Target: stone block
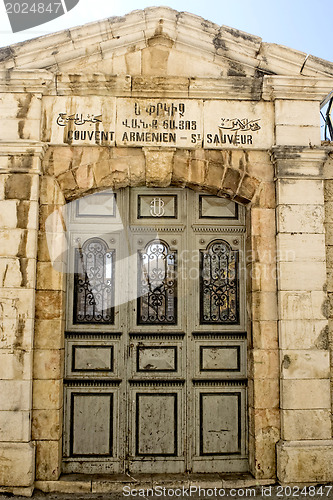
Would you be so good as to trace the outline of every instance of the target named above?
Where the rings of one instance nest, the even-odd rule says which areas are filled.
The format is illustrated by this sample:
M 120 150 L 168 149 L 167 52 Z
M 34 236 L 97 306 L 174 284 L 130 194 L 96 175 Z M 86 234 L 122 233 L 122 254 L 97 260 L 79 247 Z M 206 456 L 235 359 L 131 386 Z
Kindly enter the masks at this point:
M 262 349 L 273 350 L 278 348 L 277 323 L 276 321 L 252 321 L 252 343 L 254 349 Z
M 17 219 L 17 201 L 15 200 L 2 200 L 4 201 L 0 201 L 0 228 L 16 228 L 18 220 Z
M 324 262 L 313 262 L 281 262 L 277 264 L 278 278 L 278 286 L 280 290 L 324 290 L 326 282 L 326 267 Z
M 19 257 L 36 258 L 37 244 L 36 238 L 37 232 L 33 230 L 9 229 L 0 230 L 1 245 L 0 246 L 0 256 L 8 257 L 17 256 Z
M 279 383 L 278 379 L 258 379 L 253 382 L 253 394 L 254 396 L 253 403 L 254 408 L 258 409 L 275 408 L 273 409 L 279 408 Z
M 276 230 L 275 219 L 275 210 L 271 209 L 253 208 L 251 211 L 251 236 L 263 236 L 275 239 Z
M 62 410 L 49 410 L 33 410 L 32 417 L 32 439 L 39 441 L 42 440 L 59 440 L 62 436 Z
M 329 352 L 322 350 L 280 350 L 281 360 L 281 377 L 284 379 L 320 379 L 329 378 L 330 374 L 329 357 Z
M 296 145 L 301 146 L 321 146 L 320 127 L 316 126 L 282 125 L 276 125 L 275 129 L 276 133 L 276 145 L 288 145 L 292 146 Z
M 282 179 L 277 182 L 277 205 L 324 205 L 324 196 L 323 181 L 315 179 L 308 180 L 298 179 Z
M 0 443 L 0 483 L 2 486 L 21 487 L 32 486 L 34 481 L 35 448 L 32 443 Z
M 236 195 L 234 198 L 235 201 L 246 204 L 253 200 L 257 192 L 260 185 L 260 181 L 259 180 L 249 176 L 250 175 L 245 174 L 242 179 Z
M 279 344 L 281 349 L 327 349 L 328 345 L 328 325 L 326 319 L 319 320 L 301 319 L 292 319 L 279 321 Z
M 317 233 L 319 234 L 324 233 L 324 208 L 320 205 L 307 205 L 281 205 L 277 207 L 277 227 L 279 233 Z
M 63 493 L 67 494 L 90 493 L 92 489 L 91 480 L 80 481 L 78 480 L 73 481 L 69 480 L 52 481 L 48 480 L 35 481 L 35 488 L 45 493 Z
M 254 262 L 253 264 L 249 266 L 250 268 L 248 271 L 248 277 L 251 278 L 251 288 L 253 292 L 275 292 L 276 288 L 276 282 L 277 274 L 276 265 L 258 262 Z
M 38 320 L 38 318 L 35 322 L 35 326 L 34 347 L 37 349 L 63 349 L 64 345 L 64 320 L 60 319 L 50 320 Z
M 329 409 L 325 409 L 323 410 L 282 410 L 281 414 L 282 422 L 282 439 L 289 441 L 309 439 L 331 439 L 331 418 Z
M 65 204 L 65 200 L 63 195 L 59 187 L 54 178 L 50 176 L 45 175 L 41 178 L 40 193 L 40 205 L 61 205 Z
M 326 292 L 316 291 L 279 291 L 279 320 L 323 320 L 328 318 L 328 302 Z
M 31 380 L 32 370 L 32 352 L 27 352 L 20 347 L 16 349 L 14 346 L 14 353 L 7 350 L 0 350 L 0 380 Z
M 279 125 L 306 125 L 320 128 L 320 113 L 319 106 L 317 101 L 309 101 L 291 100 L 275 100 L 275 122 Z
M 36 276 L 35 259 L 18 258 L 20 259 L 6 258 L 0 258 L 0 281 L 4 287 L 9 288 L 16 288 L 20 287 L 27 288 L 35 288 Z
M 39 176 L 24 173 L 18 174 L 19 173 L 15 173 L 8 175 L 5 185 L 5 199 L 29 200 L 36 201 L 38 200 L 39 186 Z
M 280 412 L 279 408 L 273 408 L 258 409 L 250 407 L 249 409 L 250 431 L 251 435 L 255 436 L 263 433 L 271 428 L 280 429 Z
M 32 346 L 33 332 L 33 319 L 26 319 L 22 317 L 18 317 L 14 311 L 13 317 L 4 317 L 10 308 L 7 302 L 3 301 L 0 301 L 0 328 L 1 332 L 0 341 L 0 348 L 13 350 L 14 349 L 30 350 Z M 15 311 L 15 307 L 11 308 Z
M 63 392 L 62 381 L 58 380 L 35 380 L 33 384 L 33 409 L 39 409 L 44 410 L 51 409 L 60 409 L 63 404 Z
M 69 171 L 59 175 L 57 178 L 60 188 L 64 195 L 66 199 L 69 199 L 74 196 L 76 191 L 79 189 L 72 171 Z
M 328 202 L 332 202 L 333 200 L 333 179 L 326 178 L 324 181 L 324 191 L 325 201 Z
M 190 156 L 189 151 L 184 150 L 176 150 L 173 159 L 172 185 L 178 185 L 185 186 L 189 180 L 190 166 Z
M 281 380 L 281 409 L 329 409 L 331 404 L 330 399 L 330 383 L 329 379 L 309 379 L 291 380 Z
M 325 250 L 325 234 L 295 234 L 281 233 L 277 235 L 277 254 L 279 262 L 294 262 L 298 261 L 309 262 L 314 261 L 321 262 L 325 262 L 326 253 Z
M 76 180 L 77 186 L 78 184 L 79 189 L 87 190 L 92 189 L 95 185 L 95 181 L 93 173 L 93 169 L 92 166 L 88 165 L 83 165 L 73 170 L 73 172 Z
M 2 411 L 12 411 L 27 410 L 27 411 L 31 409 L 31 381 L 27 380 L 0 380 L 0 407 Z
M 275 292 L 253 292 L 252 295 L 252 319 L 255 321 L 272 321 L 277 320 L 277 296 Z
M 30 442 L 31 418 L 30 411 L 0 411 L 0 441 L 15 442 Z
M 272 209 L 275 209 L 276 205 L 276 203 L 275 186 L 273 182 L 262 182 L 256 197 L 253 203 L 256 207 Z
M 40 120 L 21 119 L 9 118 L 0 123 L 0 135 L 3 141 L 17 141 L 21 139 L 26 140 L 31 140 L 40 141 Z
M 4 288 L 0 290 L 0 303 L 3 309 L 3 303 L 11 301 L 13 305 L 11 309 L 7 311 L 9 315 L 5 319 L 14 319 L 18 321 L 21 320 L 21 323 L 18 322 L 19 333 L 21 329 L 22 322 L 29 318 L 34 319 L 35 293 L 34 289 L 13 288 L 7 289 Z
M 279 354 L 278 350 L 267 350 L 255 349 L 250 352 L 250 356 L 249 363 L 250 367 L 249 372 L 249 377 L 258 380 L 259 379 L 277 379 L 279 376 Z
M 37 441 L 36 446 L 36 480 L 46 480 L 50 481 L 54 480 L 58 480 L 61 472 L 62 441 L 63 440 L 57 440 L 55 441 Z
M 40 290 L 56 290 L 60 291 L 64 289 L 64 285 L 65 279 L 66 274 L 55 269 L 51 262 L 37 262 L 37 288 Z
M 146 182 L 147 186 L 161 187 L 165 187 L 169 186 L 171 182 L 173 157 L 174 155 L 174 150 L 166 151 L 160 151 L 160 150 L 144 148 L 144 152 L 146 160 Z
M 279 428 L 271 427 L 261 432 L 256 436 L 254 441 L 255 445 L 255 475 L 257 479 L 273 478 L 275 476 L 276 466 L 276 444 L 280 438 L 280 432 Z
M 316 483 L 329 482 L 333 480 L 333 470 L 331 465 L 333 462 L 333 440 L 309 440 L 307 441 L 280 441 L 277 445 L 277 474 L 279 481 L 286 484 L 305 483 Z
M 64 354 L 63 350 L 39 349 L 34 349 L 34 379 L 37 380 L 43 379 L 46 380 L 54 379 L 58 380 L 62 378 L 63 372 L 63 362 Z
M 64 312 L 64 305 L 65 301 L 64 292 L 59 291 L 40 290 L 36 292 L 36 318 L 48 320 L 49 319 L 59 319 L 63 318 Z
M 264 151 L 249 151 L 248 156 L 249 160 L 246 166 L 246 169 L 249 174 L 264 182 L 272 182 L 274 179 L 274 168 L 270 157 L 268 153 Z

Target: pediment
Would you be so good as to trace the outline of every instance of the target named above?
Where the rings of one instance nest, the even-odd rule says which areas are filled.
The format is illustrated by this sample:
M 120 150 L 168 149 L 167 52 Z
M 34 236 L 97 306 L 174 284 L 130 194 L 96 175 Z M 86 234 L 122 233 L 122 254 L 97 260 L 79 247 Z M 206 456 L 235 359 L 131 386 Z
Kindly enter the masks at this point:
M 194 78 L 256 77 L 266 75 L 333 77 L 333 63 L 319 59 L 283 46 L 263 42 L 261 38 L 226 26 L 220 26 L 197 16 L 163 7 L 154 7 L 130 13 L 123 17 L 115 17 L 77 27 L 0 49 L 0 70 L 47 70 L 54 73 L 65 73 L 146 76 L 172 76 Z

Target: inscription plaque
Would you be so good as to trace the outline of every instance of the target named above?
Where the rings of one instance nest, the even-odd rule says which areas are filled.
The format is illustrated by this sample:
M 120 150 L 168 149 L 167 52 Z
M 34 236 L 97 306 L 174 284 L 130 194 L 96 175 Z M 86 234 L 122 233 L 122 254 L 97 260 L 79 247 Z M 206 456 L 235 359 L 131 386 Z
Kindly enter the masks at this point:
M 117 99 L 117 114 L 116 137 L 117 145 L 124 146 L 163 146 L 170 147 L 191 148 L 202 145 L 203 132 L 202 115 L 202 101 L 189 100 L 185 99 L 181 100 L 136 99 L 124 98 Z

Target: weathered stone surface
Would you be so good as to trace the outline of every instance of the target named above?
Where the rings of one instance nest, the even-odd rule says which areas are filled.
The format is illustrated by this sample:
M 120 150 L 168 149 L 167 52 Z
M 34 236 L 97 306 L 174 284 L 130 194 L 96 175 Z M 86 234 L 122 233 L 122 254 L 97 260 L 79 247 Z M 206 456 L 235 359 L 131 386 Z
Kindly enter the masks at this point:
M 35 380 L 33 386 L 33 409 L 43 409 L 45 410 L 50 409 L 58 409 L 62 407 L 63 401 L 63 393 L 62 382 L 59 380 Z
M 330 383 L 329 379 L 301 379 L 295 380 L 282 380 L 281 385 L 281 407 L 284 409 L 327 409 L 331 407 L 330 394 Z
M 57 440 L 53 441 L 47 440 L 49 441 L 37 441 L 36 446 L 36 480 L 56 480 L 59 478 L 61 470 L 61 460 L 62 444 L 61 440 Z
M 62 435 L 62 413 L 57 410 L 33 410 L 32 415 L 32 439 L 37 440 L 59 440 Z
M 277 209 L 278 217 L 277 219 L 278 231 L 282 233 L 312 233 L 319 234 L 324 233 L 324 211 L 322 205 L 307 205 L 280 205 Z
M 330 412 L 329 408 L 324 410 L 283 410 L 281 415 L 283 424 L 282 427 L 282 439 L 289 441 L 308 439 L 312 440 L 325 439 L 331 439 L 331 423 Z
M 333 458 L 333 444 L 332 440 L 311 440 L 307 441 L 295 441 L 287 442 L 281 441 L 277 446 L 277 456 L 278 460 L 277 475 L 279 480 L 283 483 L 287 484 L 317 482 L 327 482 L 331 480 L 331 465 Z
M 290 205 L 302 205 L 307 204 L 311 205 L 324 204 L 323 180 L 318 180 L 288 179 L 286 180 L 280 180 L 277 184 L 277 204 L 281 205 L 285 204 Z
M 31 411 L 13 411 L 0 411 L 0 437 L 1 441 L 14 442 L 30 442 L 31 420 Z
M 281 376 L 285 379 L 322 379 L 329 378 L 330 373 L 329 358 L 329 352 L 322 350 L 281 350 L 280 357 L 281 355 Z
M 21 487 L 33 485 L 35 468 L 34 469 L 35 457 L 35 449 L 33 444 L 29 443 L 1 443 L 0 450 L 0 484 L 4 486 L 12 486 Z

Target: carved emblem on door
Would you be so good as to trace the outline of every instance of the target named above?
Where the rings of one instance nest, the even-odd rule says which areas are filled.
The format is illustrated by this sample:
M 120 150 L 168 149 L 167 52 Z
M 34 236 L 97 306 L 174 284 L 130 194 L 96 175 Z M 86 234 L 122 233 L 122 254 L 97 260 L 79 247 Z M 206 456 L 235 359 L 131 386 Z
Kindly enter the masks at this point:
M 150 204 L 150 214 L 154 217 L 162 217 L 165 213 L 164 204 L 165 206 L 165 204 L 162 198 L 153 198 Z

